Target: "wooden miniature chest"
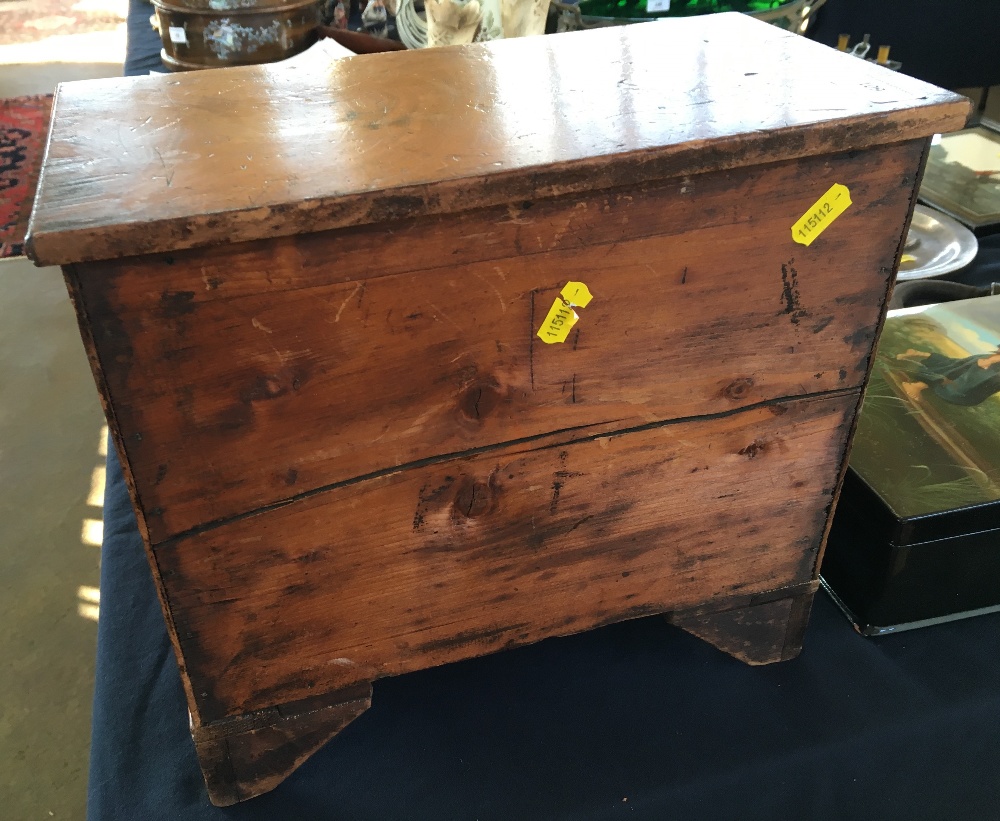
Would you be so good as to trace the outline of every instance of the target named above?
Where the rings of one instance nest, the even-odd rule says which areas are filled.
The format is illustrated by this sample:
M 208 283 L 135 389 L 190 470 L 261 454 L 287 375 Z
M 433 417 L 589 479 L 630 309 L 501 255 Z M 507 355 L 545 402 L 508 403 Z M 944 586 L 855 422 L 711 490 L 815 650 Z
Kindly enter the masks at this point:
M 852 429 L 930 136 L 965 124 L 968 101 L 737 14 L 460 47 L 349 58 L 322 70 L 268 66 L 61 86 L 29 244 L 38 264 L 62 264 L 136 510 L 187 690 L 196 744 L 213 802 L 229 804 L 270 789 L 369 705 L 372 680 L 654 613 L 755 664 L 789 658 L 798 652 Z

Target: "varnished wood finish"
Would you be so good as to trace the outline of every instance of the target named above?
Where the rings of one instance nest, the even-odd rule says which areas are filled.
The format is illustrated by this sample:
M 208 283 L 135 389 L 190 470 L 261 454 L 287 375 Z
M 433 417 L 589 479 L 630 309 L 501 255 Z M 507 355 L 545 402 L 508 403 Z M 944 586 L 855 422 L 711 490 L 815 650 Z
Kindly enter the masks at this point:
M 821 551 L 930 134 L 962 124 L 969 105 L 959 98 L 737 16 L 723 16 L 429 52 L 346 58 L 327 68 L 254 68 L 63 89 L 32 233 L 37 260 L 62 263 L 126 476 L 188 692 L 196 745 L 213 801 L 224 805 L 268 790 L 366 706 L 372 680 L 655 612 L 750 664 L 789 659 L 801 645 Z M 570 280 L 584 281 L 595 295 L 565 343 L 547 346 L 535 335 L 556 294 Z M 835 183 L 848 187 L 853 204 L 808 247 L 792 241 L 792 226 Z
M 366 55 L 338 61 L 325 72 L 263 66 L 124 81 L 93 81 L 62 85 L 55 102 L 53 133 L 28 243 L 33 259 L 49 265 L 263 238 L 485 206 L 867 147 L 960 128 L 970 110 L 967 100 L 740 15 L 730 14 L 449 48 Z
M 482 212 L 397 223 L 391 230 L 405 242 L 396 247 L 385 230 L 358 229 L 262 244 L 76 266 L 76 282 L 98 328 L 97 346 L 133 472 L 144 521 L 154 542 L 365 475 L 562 429 L 567 440 L 598 425 L 607 430 L 730 410 L 772 399 L 861 386 L 923 145 L 911 142 L 854 156 L 805 160 Z M 597 296 L 566 345 L 545 346 L 535 333 L 559 288 L 570 278 L 583 279 Z M 790 224 L 835 180 L 850 186 L 855 205 L 810 249 L 790 243 Z M 892 239 L 883 245 L 858 245 L 856 236 L 865 230 Z M 204 357 L 206 343 L 226 354 Z

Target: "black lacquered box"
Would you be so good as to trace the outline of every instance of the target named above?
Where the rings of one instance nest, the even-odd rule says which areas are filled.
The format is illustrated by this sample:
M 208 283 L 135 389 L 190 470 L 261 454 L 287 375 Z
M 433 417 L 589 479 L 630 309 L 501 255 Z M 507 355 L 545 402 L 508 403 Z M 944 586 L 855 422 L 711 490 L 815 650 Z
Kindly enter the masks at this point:
M 879 343 L 846 477 L 821 570 L 823 584 L 863 634 L 876 635 L 1000 609 L 1000 296 L 891 312 Z

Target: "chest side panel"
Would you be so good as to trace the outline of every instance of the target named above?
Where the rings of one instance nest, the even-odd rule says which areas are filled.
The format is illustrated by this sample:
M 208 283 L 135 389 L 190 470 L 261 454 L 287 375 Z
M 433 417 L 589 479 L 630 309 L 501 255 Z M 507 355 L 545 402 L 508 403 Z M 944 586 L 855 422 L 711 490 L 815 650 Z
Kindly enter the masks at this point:
M 675 180 L 647 187 L 472 213 L 204 251 L 79 266 L 74 273 L 152 543 L 366 476 L 554 433 L 568 440 L 580 435 L 734 410 L 763 401 L 861 387 L 913 188 L 922 145 L 919 141 L 852 155 L 829 156 Z M 547 346 L 535 335 L 560 289 L 569 280 L 585 281 L 595 296 L 565 343 Z M 792 226 L 834 182 L 849 187 L 853 204 L 809 247 L 792 242 Z
M 568 444 L 546 440 L 405 471 L 349 485 L 154 548 L 202 722 L 379 678 L 637 616 L 786 587 L 811 580 L 859 392 L 853 390 L 785 403 L 770 403 L 708 419 L 659 425 L 612 436 L 585 437 Z

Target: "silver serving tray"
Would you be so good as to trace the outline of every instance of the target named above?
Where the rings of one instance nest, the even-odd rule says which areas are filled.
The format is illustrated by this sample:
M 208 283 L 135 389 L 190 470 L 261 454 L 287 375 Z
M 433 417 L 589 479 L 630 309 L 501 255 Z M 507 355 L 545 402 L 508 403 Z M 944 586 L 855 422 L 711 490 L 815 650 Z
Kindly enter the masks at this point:
M 932 208 L 918 204 L 915 208 L 896 279 L 902 281 L 936 277 L 956 271 L 968 265 L 978 253 L 978 241 L 971 231 L 954 219 Z

